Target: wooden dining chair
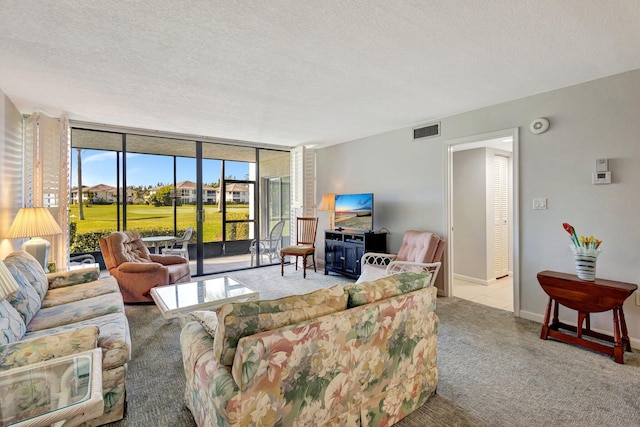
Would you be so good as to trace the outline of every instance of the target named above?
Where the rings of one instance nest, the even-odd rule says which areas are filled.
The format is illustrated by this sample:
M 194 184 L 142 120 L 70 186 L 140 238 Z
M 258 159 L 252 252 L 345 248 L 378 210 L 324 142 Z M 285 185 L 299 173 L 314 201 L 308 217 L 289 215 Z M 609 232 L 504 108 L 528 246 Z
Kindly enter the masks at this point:
M 281 265 L 281 275 L 284 276 L 284 264 L 286 256 L 296 256 L 296 271 L 298 267 L 298 257 L 303 257 L 303 278 L 306 278 L 307 258 L 310 254 L 312 258 L 314 271 L 317 272 L 315 258 L 315 244 L 318 222 L 318 217 L 297 217 L 296 224 L 296 242 L 295 246 L 291 246 L 280 249 Z

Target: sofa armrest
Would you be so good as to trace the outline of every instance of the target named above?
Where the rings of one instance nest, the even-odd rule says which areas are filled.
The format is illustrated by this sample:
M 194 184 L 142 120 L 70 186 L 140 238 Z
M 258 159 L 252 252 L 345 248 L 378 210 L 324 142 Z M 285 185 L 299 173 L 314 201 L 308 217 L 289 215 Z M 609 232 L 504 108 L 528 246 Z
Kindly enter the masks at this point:
M 59 357 L 73 354 L 93 349 L 97 347 L 99 328 L 96 326 L 85 326 L 31 339 L 27 339 L 4 345 L 0 345 L 0 370 L 6 370 L 39 362 Z
M 150 259 L 154 262 L 159 263 L 163 265 L 173 265 L 178 264 L 187 263 L 187 260 L 180 256 L 176 255 L 162 255 L 150 254 Z
M 393 254 L 380 253 L 372 252 L 367 252 L 362 256 L 361 261 L 361 265 L 367 264 L 383 266 L 388 264 L 396 259 L 397 255 Z
M 422 269 L 431 273 L 430 281 L 429 285 L 433 286 L 438 273 L 441 266 L 441 262 L 429 263 L 423 263 L 403 261 L 393 261 L 387 266 L 386 273 L 388 275 L 409 271 L 413 271 Z
M 151 273 L 155 272 L 164 268 L 164 265 L 154 262 L 137 263 L 131 262 L 124 262 L 117 267 L 117 270 L 123 273 Z
M 88 267 L 85 268 L 69 271 L 49 273 L 46 275 L 49 285 L 49 289 L 53 289 L 68 286 L 85 283 L 97 280 L 99 277 L 100 272 L 98 267 Z

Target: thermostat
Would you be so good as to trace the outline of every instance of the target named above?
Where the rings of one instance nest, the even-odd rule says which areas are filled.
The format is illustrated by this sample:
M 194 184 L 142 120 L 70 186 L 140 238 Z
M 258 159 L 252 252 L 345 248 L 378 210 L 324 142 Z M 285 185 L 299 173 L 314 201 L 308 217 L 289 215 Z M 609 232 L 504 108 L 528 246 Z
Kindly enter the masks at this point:
M 597 172 L 593 172 L 593 184 L 611 184 L 611 171 L 599 172 L 595 171 Z
M 604 172 L 608 171 L 608 161 L 606 158 L 596 159 L 596 172 Z

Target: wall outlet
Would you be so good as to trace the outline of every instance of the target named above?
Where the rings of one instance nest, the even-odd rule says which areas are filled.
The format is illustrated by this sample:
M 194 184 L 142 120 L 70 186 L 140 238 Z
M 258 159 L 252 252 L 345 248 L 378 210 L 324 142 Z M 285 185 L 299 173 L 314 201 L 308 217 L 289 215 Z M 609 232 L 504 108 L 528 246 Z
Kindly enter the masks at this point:
M 635 302 L 636 306 L 640 306 L 640 291 L 636 291 L 635 294 Z
M 533 201 L 533 209 L 536 210 L 546 210 L 547 208 L 547 198 L 534 198 Z

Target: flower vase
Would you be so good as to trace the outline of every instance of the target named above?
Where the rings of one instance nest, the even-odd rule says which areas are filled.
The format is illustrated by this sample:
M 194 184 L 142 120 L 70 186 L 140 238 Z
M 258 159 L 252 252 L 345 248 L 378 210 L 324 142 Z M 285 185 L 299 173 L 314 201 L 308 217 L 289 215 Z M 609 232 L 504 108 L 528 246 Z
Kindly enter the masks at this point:
M 596 265 L 597 258 L 600 252 L 600 249 L 595 249 L 575 248 L 574 246 L 570 246 L 574 255 L 574 258 L 576 266 L 576 272 L 579 279 L 586 281 L 595 281 Z

